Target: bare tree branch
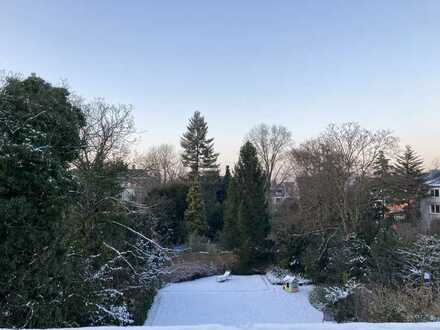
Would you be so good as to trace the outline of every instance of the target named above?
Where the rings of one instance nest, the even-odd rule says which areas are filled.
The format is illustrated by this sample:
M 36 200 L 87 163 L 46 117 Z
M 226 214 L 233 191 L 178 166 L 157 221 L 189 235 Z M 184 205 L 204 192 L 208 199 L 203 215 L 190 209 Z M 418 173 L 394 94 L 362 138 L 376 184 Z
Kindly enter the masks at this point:
M 246 136 L 246 140 L 250 141 L 255 147 L 261 163 L 267 176 L 266 183 L 267 188 L 270 188 L 271 184 L 275 183 L 276 184 L 285 179 L 286 173 L 285 153 L 292 142 L 291 133 L 286 127 L 273 125 L 269 126 L 265 124 L 260 124 L 252 129 Z
M 108 104 L 102 99 L 97 99 L 89 103 L 78 102 L 84 113 L 86 118 L 86 125 L 81 131 L 81 135 L 84 145 L 81 153 L 79 159 L 76 164 L 78 168 L 88 168 L 102 164 L 107 161 L 116 159 L 124 156 L 128 153 L 129 138 L 134 131 L 134 125 L 131 112 L 133 107 L 129 105 L 116 105 Z

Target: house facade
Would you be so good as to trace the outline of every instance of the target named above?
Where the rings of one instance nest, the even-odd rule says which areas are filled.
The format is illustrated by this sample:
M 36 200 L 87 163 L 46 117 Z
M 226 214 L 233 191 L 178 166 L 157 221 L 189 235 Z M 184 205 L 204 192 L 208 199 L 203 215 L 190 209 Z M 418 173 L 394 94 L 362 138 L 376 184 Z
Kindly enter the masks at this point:
M 425 183 L 429 190 L 428 194 L 421 202 L 421 214 L 422 218 L 423 226 L 426 231 L 432 230 L 436 230 L 440 229 L 440 175 L 439 175 L 425 182 Z
M 124 201 L 133 202 L 139 204 L 145 204 L 148 196 L 149 192 L 160 184 L 158 178 L 148 175 L 145 170 L 141 169 L 137 169 L 133 167 L 133 168 L 127 170 L 127 171 L 120 179 L 122 189 L 121 198 Z
M 284 201 L 294 198 L 295 186 L 293 182 L 284 182 L 279 184 L 273 185 L 270 189 L 270 196 L 271 204 L 275 206 L 282 204 Z

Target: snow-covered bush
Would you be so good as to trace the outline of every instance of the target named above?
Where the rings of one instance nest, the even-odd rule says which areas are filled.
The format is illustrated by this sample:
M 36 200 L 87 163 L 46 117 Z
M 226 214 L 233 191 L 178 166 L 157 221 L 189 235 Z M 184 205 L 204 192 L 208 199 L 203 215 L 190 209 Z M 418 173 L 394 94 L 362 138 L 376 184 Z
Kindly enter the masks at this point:
M 347 238 L 338 242 L 329 248 L 327 255 L 328 255 L 326 264 L 323 268 L 323 272 L 327 274 L 329 282 L 340 282 L 344 283 L 350 279 L 356 279 L 357 281 L 361 281 L 367 278 L 370 272 L 369 260 L 370 252 L 370 248 L 364 240 L 358 238 L 356 234 L 352 234 Z
M 354 321 L 355 319 L 356 306 L 354 303 L 354 295 L 358 292 L 361 287 L 361 285 L 353 280 L 350 280 L 345 285 L 328 287 L 322 286 L 318 286 L 313 289 L 309 297 L 310 303 L 316 308 L 322 311 L 331 312 L 333 315 L 335 320 L 339 322 L 344 321 Z
M 164 250 L 153 241 L 129 227 L 123 228 L 131 231 L 122 242 L 118 241 L 116 246 L 109 242 L 103 241 L 103 252 L 108 250 L 109 259 L 97 257 L 101 260 L 97 263 L 92 260 L 94 256 L 89 257 L 86 280 L 94 290 L 94 295 L 90 296 L 89 306 L 95 306 L 94 311 L 91 315 L 92 324 L 97 325 L 115 324 L 120 325 L 127 325 L 139 322 L 139 312 L 145 314 L 145 310 L 138 311 L 138 305 L 145 307 L 144 301 L 152 301 L 155 291 L 160 285 L 160 276 L 168 259 Z M 95 265 L 100 265 L 97 270 Z
M 353 280 L 350 280 L 342 286 L 333 286 L 325 288 L 325 298 L 327 302 L 327 305 L 332 305 L 340 301 L 345 299 L 354 293 L 355 290 L 360 287 L 359 283 Z
M 99 323 L 105 319 L 106 317 L 110 317 L 112 318 L 121 325 L 125 325 L 132 324 L 134 321 L 128 310 L 126 305 L 124 304 L 123 304 L 119 306 L 111 306 L 108 308 L 99 304 L 96 304 L 98 317 L 97 315 L 97 323 Z M 104 315 L 106 316 L 101 316 Z
M 266 277 L 271 284 L 277 285 L 281 285 L 284 283 L 283 280 L 286 276 L 293 276 L 293 274 L 288 270 L 276 266 L 266 272 Z
M 401 273 L 403 280 L 413 283 L 421 285 L 425 284 L 425 282 L 440 288 L 440 238 L 432 236 L 427 236 L 421 235 L 409 248 L 401 249 L 398 251 L 403 263 L 403 267 Z
M 271 284 L 278 285 L 280 285 L 284 284 L 284 278 L 287 276 L 293 277 L 298 283 L 300 285 L 310 284 L 312 282 L 311 281 L 305 278 L 300 274 L 295 274 L 288 270 L 277 266 L 275 266 L 266 272 L 265 276 Z

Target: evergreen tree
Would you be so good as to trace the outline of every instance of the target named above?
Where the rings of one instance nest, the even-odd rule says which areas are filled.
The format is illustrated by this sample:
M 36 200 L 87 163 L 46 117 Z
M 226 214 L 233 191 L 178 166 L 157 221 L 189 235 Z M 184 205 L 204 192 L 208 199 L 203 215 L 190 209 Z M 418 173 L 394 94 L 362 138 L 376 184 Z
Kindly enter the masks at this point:
M 397 164 L 395 166 L 395 174 L 403 177 L 407 177 L 413 179 L 415 178 L 418 179 L 422 176 L 423 172 L 423 160 L 420 159 L 411 146 L 407 145 L 402 155 L 398 156 L 397 160 Z
M 200 112 L 196 111 L 190 120 L 187 128 L 187 132 L 181 137 L 181 145 L 184 150 L 182 157 L 182 162 L 185 167 L 190 167 L 192 176 L 197 176 L 204 172 L 217 172 L 218 167 L 217 163 L 218 154 L 214 152 L 214 147 L 213 138 L 207 138 L 208 126 L 203 116 L 201 116 Z
M 227 192 L 229 187 L 229 184 L 231 179 L 231 175 L 229 166 L 226 166 L 225 173 L 225 174 L 222 179 L 221 186 L 218 192 L 217 193 L 217 198 L 218 202 L 223 203 L 225 200 L 227 196 Z
M 161 243 L 169 246 L 183 243 L 185 240 L 185 235 L 184 216 L 187 205 L 186 199 L 189 188 L 187 182 L 172 182 L 162 186 L 160 186 L 152 190 L 149 195 L 147 203 L 153 205 L 152 211 L 157 221 L 155 228 L 155 232 L 159 233 Z
M 207 226 L 205 208 L 202 195 L 201 190 L 199 179 L 195 176 L 189 190 L 187 196 L 187 204 L 188 206 L 185 212 L 185 219 L 187 231 L 190 235 L 192 234 L 200 236 L 206 235 L 207 231 Z
M 380 151 L 378 156 L 373 166 L 373 173 L 376 178 L 380 179 L 380 181 L 384 186 L 386 181 L 390 177 L 393 167 L 391 166 L 390 161 L 385 155 L 383 151 Z
M 84 122 L 81 111 L 70 103 L 68 90 L 56 87 L 33 75 L 24 80 L 9 78 L 0 90 L 0 247 L 1 254 L 0 263 L 0 327 L 50 327 L 66 325 L 74 321 L 74 311 L 85 307 L 76 303 L 77 291 L 74 272 L 66 262 L 67 246 L 64 241 L 69 229 L 66 223 L 66 215 L 70 202 L 69 194 L 75 187 L 74 181 L 68 171 L 69 165 L 76 157 L 81 144 L 79 130 Z
M 237 249 L 240 259 L 241 271 L 248 271 L 264 254 L 265 241 L 270 229 L 265 187 L 265 176 L 259 163 L 255 147 L 249 142 L 247 142 L 241 147 L 239 160 L 235 167 L 234 173 L 234 177 L 231 182 L 227 198 L 225 226 L 224 238 L 227 246 Z
M 400 202 L 406 204 L 405 210 L 406 216 L 409 221 L 414 221 L 418 219 L 419 215 L 419 204 L 420 198 L 424 196 L 423 173 L 423 162 L 417 155 L 410 146 L 406 146 L 403 154 L 398 157 L 394 169 L 394 182 L 395 195 Z
M 202 193 L 205 205 L 208 227 L 208 238 L 214 240 L 218 238 L 218 235 L 222 230 L 224 223 L 224 203 L 226 196 L 230 178 L 229 165 L 226 168 L 225 176 L 222 177 L 215 175 L 215 173 L 201 177 L 201 181 Z
M 391 176 L 393 168 L 390 163 L 390 161 L 385 155 L 383 151 L 380 151 L 378 157 L 375 162 L 373 166 L 373 181 L 372 188 L 373 196 L 374 202 L 373 200 L 374 207 L 377 213 L 377 217 L 380 222 L 385 217 L 386 204 L 392 202 L 393 199 L 392 194 L 392 176 Z
M 224 214 L 224 223 L 222 235 L 222 242 L 225 248 L 229 249 L 233 249 L 238 248 L 240 241 L 238 235 L 238 227 L 237 218 L 239 203 L 239 195 L 238 188 L 236 183 L 235 178 L 231 177 L 227 193 L 227 197 L 225 201 Z

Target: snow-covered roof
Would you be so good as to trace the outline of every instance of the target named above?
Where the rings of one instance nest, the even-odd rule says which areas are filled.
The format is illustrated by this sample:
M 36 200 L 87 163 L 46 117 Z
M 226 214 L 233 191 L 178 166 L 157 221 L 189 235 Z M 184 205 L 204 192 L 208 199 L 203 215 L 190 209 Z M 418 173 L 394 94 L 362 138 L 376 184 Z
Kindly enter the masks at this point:
M 437 177 L 432 179 L 425 182 L 426 184 L 427 185 L 431 187 L 440 187 L 440 176 Z

